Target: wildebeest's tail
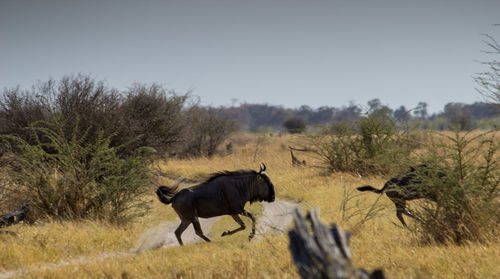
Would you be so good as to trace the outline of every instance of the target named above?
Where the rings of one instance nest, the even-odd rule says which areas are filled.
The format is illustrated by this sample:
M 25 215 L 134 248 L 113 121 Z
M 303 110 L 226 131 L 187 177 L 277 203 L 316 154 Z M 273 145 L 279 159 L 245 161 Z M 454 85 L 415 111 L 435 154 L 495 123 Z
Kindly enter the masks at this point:
M 174 197 L 177 192 L 178 186 L 173 187 L 161 186 L 157 188 L 156 193 L 160 201 L 165 204 L 169 204 L 172 202 L 172 198 Z
M 381 189 L 377 189 L 371 186 L 367 185 L 366 186 L 362 186 L 357 188 L 357 190 L 362 192 L 366 191 L 370 191 L 376 193 L 382 193 L 384 191 L 385 187 L 385 184 L 384 187 Z

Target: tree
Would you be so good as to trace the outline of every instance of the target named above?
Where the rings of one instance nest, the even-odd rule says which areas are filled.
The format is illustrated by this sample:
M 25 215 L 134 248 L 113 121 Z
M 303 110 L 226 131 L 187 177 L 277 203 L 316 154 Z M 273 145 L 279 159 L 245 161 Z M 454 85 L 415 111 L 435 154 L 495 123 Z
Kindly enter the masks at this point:
M 334 113 L 339 110 L 335 108 L 326 106 L 322 106 L 317 109 L 310 118 L 309 121 L 313 123 L 320 124 L 325 124 L 331 122 L 333 118 Z
M 489 69 L 476 75 L 473 79 L 479 84 L 478 92 L 487 98 L 496 103 L 500 106 L 500 61 L 494 58 L 490 61 L 482 62 L 480 63 L 484 65 Z M 500 54 L 500 45 L 492 36 L 485 34 L 483 42 L 488 46 L 488 50 L 482 52 L 498 57 Z
M 472 128 L 472 122 L 471 117 L 467 110 L 464 109 L 465 104 L 457 103 L 447 103 L 444 109 L 443 116 L 448 119 L 449 126 L 453 129 L 468 130 Z
M 370 100 L 367 102 L 369 109 L 373 111 L 381 109 L 383 105 L 382 104 L 380 100 L 381 99 L 376 98 L 371 100 Z
M 221 144 L 233 133 L 239 129 L 239 123 L 222 115 L 220 115 L 217 109 L 198 106 L 193 106 L 184 113 L 184 147 L 181 153 L 184 156 L 192 156 L 190 157 L 205 156 L 210 157 L 214 155 Z
M 399 108 L 394 111 L 393 115 L 397 122 L 398 121 L 403 121 L 405 122 L 409 120 L 410 119 L 410 115 L 409 112 L 404 105 L 401 105 Z
M 378 117 L 384 117 L 392 114 L 392 109 L 387 106 L 382 104 L 380 100 L 376 98 L 376 99 L 369 100 L 367 103 L 369 108 L 368 114 L 371 115 Z
M 351 121 L 359 119 L 361 112 L 361 108 L 355 104 L 351 102 L 348 107 L 344 107 L 336 112 L 333 118 L 334 121 L 338 122 L 347 121 Z
M 293 134 L 297 133 L 301 133 L 305 130 L 306 126 L 306 121 L 299 117 L 291 117 L 284 122 L 283 125 L 289 132 Z
M 414 114 L 415 116 L 420 118 L 421 119 L 426 119 L 428 114 L 427 110 L 427 106 L 428 106 L 426 102 L 419 102 L 416 109 L 414 110 Z

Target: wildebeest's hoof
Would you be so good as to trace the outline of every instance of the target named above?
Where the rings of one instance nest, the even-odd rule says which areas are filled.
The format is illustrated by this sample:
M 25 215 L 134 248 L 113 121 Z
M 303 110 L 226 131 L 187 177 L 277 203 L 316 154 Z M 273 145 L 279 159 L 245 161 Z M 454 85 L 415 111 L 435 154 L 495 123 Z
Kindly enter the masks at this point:
M 221 235 L 221 237 L 228 235 L 228 231 L 224 231 Z
M 249 241 L 251 241 L 254 236 L 253 232 L 252 234 L 249 235 Z

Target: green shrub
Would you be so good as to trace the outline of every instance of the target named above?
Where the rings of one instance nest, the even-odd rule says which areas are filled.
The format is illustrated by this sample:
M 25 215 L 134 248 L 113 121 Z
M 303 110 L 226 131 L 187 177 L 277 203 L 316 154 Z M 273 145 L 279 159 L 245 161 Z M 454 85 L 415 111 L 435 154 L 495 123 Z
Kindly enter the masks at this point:
M 307 150 L 313 153 L 321 162 L 320 166 L 330 172 L 349 172 L 362 175 L 373 174 L 386 174 L 396 172 L 406 166 L 406 162 L 410 153 L 416 146 L 416 142 L 409 130 L 402 130 L 398 128 L 394 120 L 386 114 L 377 113 L 368 115 L 352 122 L 335 122 L 329 126 L 320 126 L 320 132 L 306 135 L 300 140 Z
M 495 132 L 482 132 L 476 135 L 472 133 L 461 133 L 457 130 L 453 137 L 439 134 L 430 145 L 422 160 L 430 164 L 439 175 L 427 176 L 425 185 L 430 193 L 435 196 L 435 202 L 421 202 L 412 214 L 417 217 L 415 231 L 421 240 L 428 243 L 444 243 L 448 242 L 459 243 L 470 241 L 485 241 L 497 238 L 500 220 L 500 168 L 499 139 Z
M 60 121 L 54 120 L 50 122 L 35 122 L 28 129 L 32 136 L 36 140 L 36 144 L 30 144 L 21 137 L 13 135 L 5 135 L 1 136 L 4 155 L 1 162 L 3 176 L 1 177 L 4 197 L 8 204 L 14 204 L 29 203 L 36 218 L 52 217 L 58 219 L 96 219 L 119 223 L 125 222 L 145 212 L 147 205 L 143 199 L 143 195 L 151 188 L 152 179 L 148 165 L 153 150 L 149 148 L 138 148 L 135 153 L 125 159 L 121 158 L 117 155 L 119 147 L 110 147 L 110 137 L 100 133 L 92 144 L 84 143 L 85 137 L 79 138 L 79 128 L 75 127 L 73 131 L 73 137 L 67 139 L 64 129 L 65 125 Z M 13 148 L 17 149 L 15 153 L 12 152 Z

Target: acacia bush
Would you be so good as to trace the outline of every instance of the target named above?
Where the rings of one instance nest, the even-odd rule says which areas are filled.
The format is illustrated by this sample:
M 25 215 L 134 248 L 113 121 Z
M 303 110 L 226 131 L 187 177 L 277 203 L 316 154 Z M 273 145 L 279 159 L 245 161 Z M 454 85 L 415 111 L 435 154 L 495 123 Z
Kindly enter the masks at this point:
M 408 165 L 408 159 L 411 151 L 417 147 L 418 143 L 409 129 L 401 129 L 397 124 L 389 115 L 380 113 L 371 113 L 352 122 L 335 122 L 327 126 L 319 126 L 320 131 L 317 133 L 311 133 L 301 137 L 299 141 L 304 147 L 307 150 L 317 157 L 322 162 L 320 166 L 330 172 L 338 172 L 336 171 L 356 173 L 361 175 L 374 174 L 387 174 L 395 172 L 404 168 Z
M 426 190 L 433 196 L 435 201 L 422 202 L 413 210 L 412 214 L 417 217 L 414 230 L 420 240 L 426 243 L 462 243 L 470 241 L 484 241 L 497 239 L 499 230 L 500 218 L 500 164 L 499 139 L 498 134 L 493 131 L 485 132 L 472 132 L 462 133 L 457 130 L 453 136 L 438 134 L 428 146 L 428 150 L 421 160 L 433 166 L 434 172 L 440 175 L 424 175 Z
M 22 203 L 29 203 L 35 218 L 50 217 L 60 219 L 96 219 L 109 221 L 115 223 L 123 223 L 145 212 L 147 205 L 142 198 L 145 193 L 150 190 L 147 186 L 153 183 L 152 177 L 148 165 L 153 150 L 149 148 L 140 148 L 126 158 L 120 158 L 117 153 L 117 148 L 110 146 L 110 138 L 99 132 L 94 143 L 85 145 L 78 136 L 79 129 L 75 127 L 72 137 L 68 140 L 64 131 L 65 125 L 62 121 L 54 120 L 50 122 L 34 122 L 27 130 L 37 143 L 32 145 L 19 136 L 11 135 L 1 135 L 3 155 L 0 161 L 3 175 L 0 179 L 1 191 L 3 195 L 4 206 Z M 12 149 L 16 149 L 15 155 Z

